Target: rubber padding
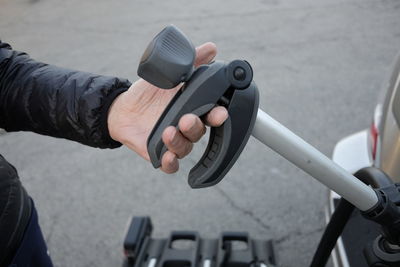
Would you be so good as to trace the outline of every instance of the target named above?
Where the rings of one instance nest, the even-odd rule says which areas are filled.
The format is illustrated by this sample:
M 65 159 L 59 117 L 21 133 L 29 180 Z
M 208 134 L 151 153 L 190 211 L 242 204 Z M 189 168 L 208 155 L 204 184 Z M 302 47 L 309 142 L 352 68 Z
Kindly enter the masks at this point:
M 138 70 L 138 76 L 158 87 L 166 89 L 170 89 L 187 80 L 191 75 L 194 69 L 195 52 L 195 48 L 188 38 L 175 26 L 171 25 L 161 31 L 149 44 L 141 58 Z

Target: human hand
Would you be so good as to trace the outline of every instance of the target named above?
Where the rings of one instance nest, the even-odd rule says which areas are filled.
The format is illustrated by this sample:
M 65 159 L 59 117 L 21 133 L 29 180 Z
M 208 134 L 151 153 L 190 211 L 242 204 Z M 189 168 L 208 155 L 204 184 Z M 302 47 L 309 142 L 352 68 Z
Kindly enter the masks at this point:
M 142 79 L 139 79 L 125 92 L 119 95 L 114 101 L 109 110 L 108 117 L 108 129 L 111 137 L 115 140 L 125 145 L 148 161 L 150 160 L 147 149 L 147 139 L 157 121 L 168 104 L 173 97 L 180 89 L 181 85 L 169 90 L 161 89 L 149 83 Z M 178 124 L 179 130 L 173 126 L 168 127 L 163 131 L 162 139 L 168 150 L 164 154 L 161 161 L 161 170 L 167 173 L 173 173 L 177 171 L 179 167 L 178 159 L 185 157 L 192 150 L 193 144 L 199 140 L 206 132 L 205 124 L 213 127 L 217 127 L 223 124 L 228 117 L 228 111 L 223 107 L 219 106 L 212 109 L 205 117 L 205 122 L 201 121 L 199 117 L 193 114 L 187 114 L 181 117 Z M 217 51 L 214 43 L 206 43 L 196 48 L 196 52 L 195 67 L 211 62 L 215 56 Z

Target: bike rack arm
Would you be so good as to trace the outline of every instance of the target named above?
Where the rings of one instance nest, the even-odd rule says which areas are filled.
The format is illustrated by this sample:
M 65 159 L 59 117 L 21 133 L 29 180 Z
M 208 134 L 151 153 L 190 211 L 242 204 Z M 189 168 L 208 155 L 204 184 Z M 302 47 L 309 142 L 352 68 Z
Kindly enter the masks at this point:
M 374 207 L 378 202 L 378 197 L 372 188 L 366 185 L 331 160 L 311 145 L 282 125 L 260 109 L 259 109 L 254 127 L 252 133 L 254 137 L 267 146 L 322 183 L 361 210 L 366 211 Z
M 252 128 L 252 132 L 255 137 L 347 200 L 362 211 L 366 211 L 376 206 L 378 198 L 374 191 L 328 158 L 316 149 L 259 109 L 257 113 L 258 101 L 258 91 L 256 85 L 252 82 L 253 72 L 249 63 L 243 60 L 236 60 L 229 62 L 214 62 L 202 66 L 194 70 L 195 48 L 187 37 L 177 28 L 171 25 L 167 27 L 157 35 L 149 45 L 143 55 L 138 70 L 138 75 L 153 84 L 161 88 L 171 88 L 185 81 L 185 86 L 175 96 L 168 105 L 154 127 L 147 141 L 147 147 L 152 164 L 156 168 L 160 167 L 162 156 L 167 149 L 162 140 L 162 134 L 165 128 L 171 125 L 178 126 L 179 119 L 186 113 L 192 113 L 201 116 L 208 112 L 216 105 L 222 105 L 226 107 L 230 116 L 223 125 L 212 129 L 207 148 L 199 162 L 194 166 L 189 175 L 189 184 L 195 188 L 211 186 L 219 182 L 233 165 L 247 142 Z M 257 112 L 256 123 L 254 120 Z

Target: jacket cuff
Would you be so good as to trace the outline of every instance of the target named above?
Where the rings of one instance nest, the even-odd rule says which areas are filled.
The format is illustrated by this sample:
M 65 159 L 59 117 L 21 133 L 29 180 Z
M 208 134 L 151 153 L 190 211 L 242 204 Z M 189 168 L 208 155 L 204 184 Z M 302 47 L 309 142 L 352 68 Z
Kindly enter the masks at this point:
M 119 142 L 112 139 L 109 133 L 108 124 L 108 113 L 111 106 L 114 100 L 122 93 L 128 90 L 128 88 L 123 87 L 121 88 L 117 88 L 106 97 L 102 106 L 101 112 L 100 125 L 100 130 L 102 133 L 103 138 L 104 136 L 104 144 L 105 144 L 109 145 L 106 147 L 111 148 L 117 148 L 123 145 Z

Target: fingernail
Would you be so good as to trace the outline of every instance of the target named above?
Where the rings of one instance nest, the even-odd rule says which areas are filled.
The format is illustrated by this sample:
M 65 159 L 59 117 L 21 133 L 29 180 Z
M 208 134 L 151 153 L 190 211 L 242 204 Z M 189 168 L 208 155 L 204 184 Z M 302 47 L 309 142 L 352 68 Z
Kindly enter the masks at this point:
M 190 123 L 188 129 L 190 131 L 193 129 L 196 124 L 196 118 L 193 118 Z
M 172 165 L 174 170 L 177 170 L 179 167 L 178 163 L 178 159 L 176 158 L 174 158 Z
M 225 108 L 223 109 L 224 113 L 224 116 L 223 116 L 225 120 L 227 119 L 229 115 L 227 110 Z
M 217 107 L 221 110 L 219 112 L 221 120 L 225 121 L 228 117 L 229 116 L 228 112 L 225 108 L 221 107 Z
M 172 172 L 176 172 L 179 167 L 178 159 L 175 157 L 174 157 L 169 164 L 169 170 Z
M 171 140 L 171 144 L 175 146 L 175 144 L 176 146 L 178 141 L 177 138 L 177 131 L 178 130 L 174 129 L 174 133 L 172 135 Z

